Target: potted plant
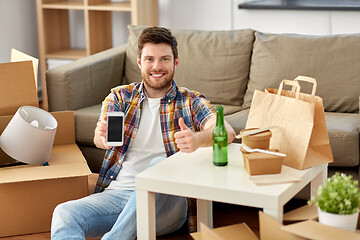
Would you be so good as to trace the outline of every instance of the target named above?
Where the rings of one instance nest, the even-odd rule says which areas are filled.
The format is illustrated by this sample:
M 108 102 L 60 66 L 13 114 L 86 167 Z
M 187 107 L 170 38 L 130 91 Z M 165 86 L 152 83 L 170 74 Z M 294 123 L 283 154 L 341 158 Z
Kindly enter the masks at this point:
M 317 189 L 317 196 L 309 200 L 308 204 L 314 204 L 318 207 L 319 217 L 319 222 L 332 226 L 355 232 L 359 213 L 360 199 L 360 191 L 358 185 L 358 181 L 352 180 L 352 176 L 337 172 L 332 177 L 327 179 L 326 183 Z

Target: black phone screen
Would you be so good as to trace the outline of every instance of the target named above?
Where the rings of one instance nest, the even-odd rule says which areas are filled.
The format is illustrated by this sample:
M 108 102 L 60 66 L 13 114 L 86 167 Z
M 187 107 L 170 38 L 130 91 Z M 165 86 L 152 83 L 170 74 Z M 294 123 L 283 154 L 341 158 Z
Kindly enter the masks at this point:
M 122 142 L 123 140 L 123 116 L 108 116 L 108 137 L 107 141 L 110 142 Z

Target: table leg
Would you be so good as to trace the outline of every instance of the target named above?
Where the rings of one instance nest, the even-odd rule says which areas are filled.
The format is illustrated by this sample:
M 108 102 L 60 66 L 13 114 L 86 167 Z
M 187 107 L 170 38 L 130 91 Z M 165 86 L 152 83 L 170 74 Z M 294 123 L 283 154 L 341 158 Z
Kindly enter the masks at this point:
M 281 207 L 276 209 L 274 208 L 265 208 L 264 207 L 263 212 L 269 216 L 273 217 L 275 219 L 279 222 L 282 223 L 283 221 L 283 207 Z
M 327 164 L 322 171 L 311 181 L 310 186 L 310 194 L 311 196 L 315 196 L 316 195 L 316 191 L 318 187 L 326 182 L 327 176 Z
M 201 222 L 210 228 L 213 228 L 213 218 L 212 205 L 212 201 L 197 199 L 197 226 L 198 232 L 200 229 L 200 222 Z
M 155 205 L 155 193 L 153 192 L 144 191 L 140 190 L 136 190 L 137 220 L 137 239 L 142 240 L 155 240 L 156 238 L 156 230 Z

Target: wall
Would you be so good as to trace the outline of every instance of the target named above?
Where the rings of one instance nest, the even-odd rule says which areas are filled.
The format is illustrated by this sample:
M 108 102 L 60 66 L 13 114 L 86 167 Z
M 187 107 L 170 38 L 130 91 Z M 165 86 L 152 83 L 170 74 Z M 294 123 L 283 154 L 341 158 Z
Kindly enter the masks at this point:
M 0 63 L 6 62 L 10 62 L 10 54 L 11 48 L 15 48 L 28 54 L 33 56 L 38 57 L 38 40 L 37 35 L 36 0 L 0 0 Z
M 322 35 L 329 34 L 330 30 L 329 21 L 329 14 L 323 11 L 319 11 L 275 10 L 253 10 L 237 9 L 234 14 L 234 28 L 238 29 L 249 28 L 264 32 L 277 33 L 296 33 L 301 34 Z
M 216 30 L 228 30 L 232 28 L 232 0 L 159 0 L 159 23 L 161 26 L 185 29 L 193 29 Z
M 330 17 L 331 33 L 334 34 L 341 34 L 356 33 L 360 33 L 360 12 L 356 12 L 332 11 L 334 12 L 330 12 Z

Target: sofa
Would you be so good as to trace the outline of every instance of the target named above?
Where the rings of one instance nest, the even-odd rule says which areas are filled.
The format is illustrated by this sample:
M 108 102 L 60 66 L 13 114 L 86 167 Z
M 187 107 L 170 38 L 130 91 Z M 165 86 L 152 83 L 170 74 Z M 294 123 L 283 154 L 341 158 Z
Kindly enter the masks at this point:
M 349 173 L 359 180 L 359 130 L 360 120 L 359 116 L 360 74 L 360 34 L 347 35 L 313 36 L 290 34 L 273 34 L 260 32 L 252 29 L 221 31 L 207 31 L 170 29 L 178 41 L 180 62 L 175 72 L 174 78 L 178 85 L 200 92 L 215 105 L 223 105 L 226 119 L 238 133 L 245 127 L 254 91 L 269 88 L 277 88 L 283 79 L 293 79 L 299 75 L 311 76 L 317 80 L 317 95 L 323 98 L 326 121 L 334 162 L 329 165 L 329 172 L 339 171 Z M 75 119 L 76 141 L 93 172 L 99 172 L 105 151 L 97 149 L 93 143 L 94 130 L 100 113 L 101 103 L 113 87 L 141 80 L 141 75 L 136 63 L 137 39 L 144 26 L 129 26 L 129 36 L 128 43 L 47 71 L 46 78 L 50 111 L 75 110 Z M 300 86 L 303 92 L 310 92 L 311 86 L 304 83 Z

